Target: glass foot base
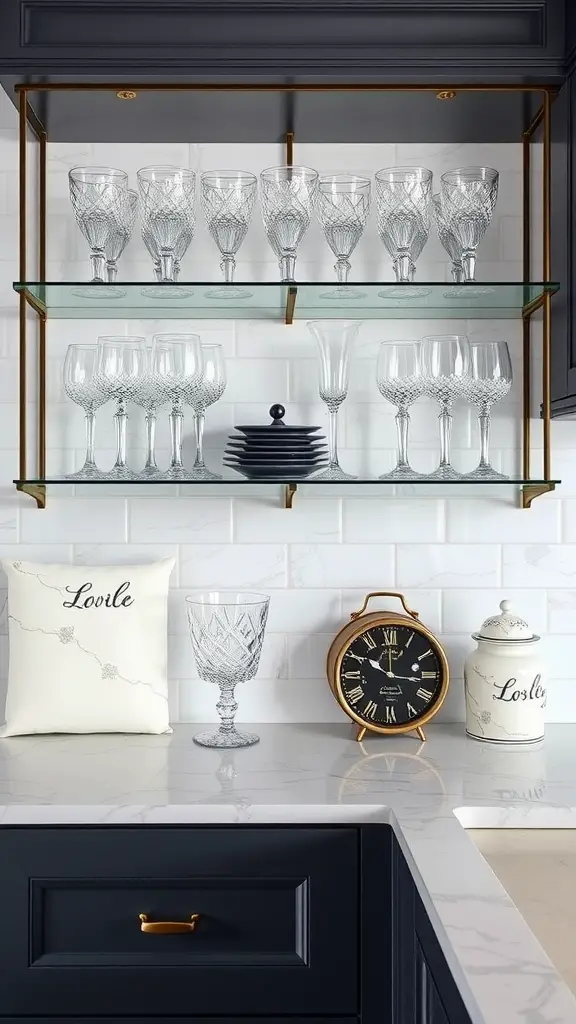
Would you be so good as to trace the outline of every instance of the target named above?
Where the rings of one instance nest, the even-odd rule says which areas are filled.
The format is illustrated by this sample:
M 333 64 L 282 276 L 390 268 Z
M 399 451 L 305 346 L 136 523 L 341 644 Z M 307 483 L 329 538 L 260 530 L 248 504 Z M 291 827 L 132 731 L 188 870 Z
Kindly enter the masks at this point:
M 397 466 L 391 471 L 379 476 L 379 480 L 402 481 L 409 481 L 418 479 L 422 479 L 423 475 L 408 466 Z
M 452 299 L 472 299 L 492 295 L 496 292 L 494 288 L 477 285 L 471 283 L 452 287 L 444 293 L 444 297 Z
M 188 477 L 193 480 L 200 481 L 222 480 L 223 478 L 221 475 L 213 472 L 204 466 L 205 467 L 195 467 L 194 466 Z
M 74 296 L 90 299 L 104 300 L 122 298 L 126 296 L 126 292 L 123 289 L 102 284 L 94 281 L 90 287 L 82 287 L 71 289 Z
M 130 481 L 139 475 L 127 466 L 119 467 L 121 466 L 115 466 L 110 471 L 103 474 L 102 477 L 103 480 L 123 480 Z
M 164 285 L 160 284 L 141 289 L 141 295 L 147 298 L 169 300 L 171 299 L 186 298 L 193 296 L 194 292 L 188 288 L 177 286 L 168 283 Z
M 409 284 L 404 285 L 400 284 L 382 290 L 378 293 L 380 297 L 387 299 L 398 300 L 412 300 L 426 297 L 431 294 L 430 289 L 416 287 Z
M 484 466 L 479 466 L 474 470 L 464 475 L 466 479 L 475 480 L 500 480 L 505 481 L 509 479 L 509 477 L 495 470 L 491 466 L 488 465 Z
M 194 476 L 192 472 L 184 468 L 171 467 L 168 469 L 159 473 L 158 479 L 170 480 L 174 481 L 193 482 L 199 478 Z
M 340 286 L 329 292 L 323 293 L 320 294 L 320 298 L 333 300 L 337 301 L 341 300 L 345 301 L 365 298 L 366 293 L 358 291 L 353 286 Z
M 444 466 L 440 466 L 432 473 L 426 475 L 426 479 L 433 480 L 460 480 L 464 479 L 464 475 L 458 472 L 450 465 L 446 465 Z
M 344 481 L 357 479 L 357 476 L 347 473 L 338 466 L 334 467 L 329 467 L 325 470 L 317 475 L 314 475 L 309 478 L 311 482 L 323 480 Z
M 163 472 L 157 467 L 147 466 L 142 471 L 137 474 L 140 478 L 153 479 L 163 476 Z
M 66 475 L 65 479 L 72 481 L 93 480 L 102 480 L 106 479 L 107 474 L 94 467 L 82 467 L 81 469 L 73 473 Z
M 233 748 L 250 746 L 259 742 L 260 738 L 257 734 L 241 732 L 234 729 L 231 731 L 226 731 L 221 729 L 203 731 L 193 737 L 194 742 L 202 746 L 217 748 Z
M 222 285 L 204 293 L 205 297 L 208 298 L 228 300 L 240 300 L 252 297 L 253 294 L 247 290 L 231 285 Z

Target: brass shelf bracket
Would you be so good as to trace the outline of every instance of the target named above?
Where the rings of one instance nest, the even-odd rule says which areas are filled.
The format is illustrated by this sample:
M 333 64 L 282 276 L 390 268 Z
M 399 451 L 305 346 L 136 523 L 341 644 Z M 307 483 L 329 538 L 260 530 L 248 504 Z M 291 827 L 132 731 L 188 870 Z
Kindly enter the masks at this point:
M 287 293 L 286 299 L 285 322 L 286 325 L 293 325 L 293 320 L 297 294 L 297 286 L 289 286 Z
M 294 140 L 294 131 L 287 131 L 285 140 L 286 144 L 286 162 L 287 166 L 293 166 Z
M 290 483 L 285 485 L 284 505 L 285 509 L 292 509 L 294 497 L 297 491 L 297 484 Z
M 17 491 L 28 495 L 35 500 L 38 509 L 45 509 L 46 505 L 46 484 L 22 483 L 18 483 L 16 486 Z
M 533 500 L 538 497 L 544 494 L 555 490 L 555 483 L 551 482 L 544 482 L 546 483 L 530 484 L 524 484 L 521 489 L 521 507 L 524 509 L 530 508 Z

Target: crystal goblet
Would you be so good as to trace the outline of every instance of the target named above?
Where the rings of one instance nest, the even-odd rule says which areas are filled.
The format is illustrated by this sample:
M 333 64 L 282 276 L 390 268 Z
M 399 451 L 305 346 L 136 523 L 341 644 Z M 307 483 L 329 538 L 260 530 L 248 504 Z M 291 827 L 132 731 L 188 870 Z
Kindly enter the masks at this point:
M 140 475 L 150 479 L 162 474 L 156 463 L 155 450 L 156 421 L 158 409 L 168 402 L 168 396 L 165 385 L 166 378 L 173 373 L 174 359 L 174 350 L 171 343 L 164 343 L 156 341 L 152 347 L 146 349 L 147 361 L 146 371 L 139 387 L 133 398 L 134 402 L 145 410 L 146 436 L 146 460 L 144 468 Z
M 199 386 L 193 388 L 186 400 L 193 410 L 196 446 L 196 455 L 191 477 L 196 480 L 221 480 L 222 476 L 209 470 L 205 464 L 203 454 L 203 438 L 206 409 L 222 397 L 227 383 L 225 362 L 222 347 L 218 344 L 202 344 L 202 378 Z
M 316 195 L 316 210 L 328 244 L 337 258 L 337 262 L 334 267 L 339 285 L 336 289 L 322 295 L 321 298 L 354 299 L 365 297 L 363 293 L 347 284 L 351 266 L 349 258 L 361 238 L 367 219 L 370 206 L 371 190 L 371 182 L 369 178 L 351 174 L 333 174 L 319 177 Z
M 422 373 L 420 350 L 420 343 L 411 341 L 382 342 L 379 349 L 376 376 L 378 388 L 382 396 L 397 407 L 396 421 L 398 448 L 397 464 L 391 472 L 382 475 L 379 479 L 400 480 L 410 480 L 417 479 L 423 475 L 413 470 L 408 461 L 408 436 L 410 419 L 409 408 L 420 397 L 424 394 L 424 379 Z
M 413 299 L 428 296 L 429 290 L 412 286 L 416 262 L 429 236 L 432 199 L 432 171 L 422 167 L 394 167 L 381 169 L 376 174 L 376 199 L 378 228 L 381 239 L 392 259 L 397 286 L 384 289 L 379 294 L 386 298 Z
M 112 470 L 106 474 L 106 479 L 131 479 L 135 475 L 126 463 L 126 430 L 128 418 L 126 408 L 128 401 L 133 400 L 138 394 L 147 370 L 147 359 L 145 338 L 138 336 L 103 336 L 98 338 L 98 355 L 97 372 L 99 381 L 107 397 L 116 399 L 117 410 L 114 416 L 117 444 L 117 457 Z
M 139 169 L 137 174 L 141 200 L 142 236 L 154 260 L 155 275 L 160 285 L 144 289 L 142 294 L 151 298 L 162 298 L 187 297 L 194 293 L 190 290 L 174 286 L 179 265 L 192 240 L 195 229 L 195 174 L 191 169 L 168 166 L 152 166 Z
M 235 256 L 245 238 L 251 219 L 257 193 L 257 178 L 252 173 L 244 171 L 211 171 L 201 174 L 201 199 L 209 231 L 219 249 L 222 258 L 220 266 L 224 276 L 224 285 L 206 292 L 206 297 L 220 299 L 243 299 L 251 296 L 251 292 L 233 285 L 235 266 Z
M 348 480 L 357 478 L 343 471 L 339 464 L 337 439 L 338 411 L 348 392 L 350 354 L 359 329 L 362 325 L 362 321 L 333 320 L 309 321 L 307 325 L 316 341 L 318 352 L 319 394 L 322 401 L 327 405 L 329 413 L 329 467 L 313 479 L 317 480 Z
M 183 467 L 182 450 L 184 415 L 184 405 L 192 402 L 202 382 L 202 350 L 199 334 L 176 334 L 168 333 L 154 336 L 152 344 L 152 362 L 157 361 L 156 377 L 163 393 L 171 404 L 170 421 L 171 445 L 172 449 L 170 465 L 167 471 L 162 474 L 162 478 L 176 480 L 195 480 L 194 475 Z M 163 361 L 156 354 L 159 347 L 171 346 L 172 358 L 166 357 Z
M 469 342 L 466 336 L 427 336 L 422 339 L 421 348 L 421 359 L 425 393 L 439 402 L 441 410 L 439 415 L 440 429 L 441 452 L 439 468 L 430 475 L 431 479 L 450 480 L 461 479 L 462 475 L 453 468 L 450 462 L 450 448 L 452 424 L 453 418 L 451 412 L 452 405 L 458 398 L 467 397 L 469 382 L 470 360 Z
M 127 173 L 114 167 L 77 167 L 68 171 L 70 198 L 78 226 L 90 247 L 90 259 L 92 275 L 92 284 L 102 285 L 97 290 L 93 288 L 78 288 L 73 290 L 73 294 L 87 298 L 95 297 L 103 299 L 124 297 L 125 292 L 121 289 L 103 285 L 106 278 L 106 248 L 110 235 L 115 229 L 120 210 L 125 200 L 128 181 Z
M 446 219 L 442 207 L 440 193 L 433 195 L 433 210 L 440 242 L 452 262 L 451 272 L 453 280 L 456 285 L 460 284 L 463 280 L 462 253 L 460 246 L 455 236 L 452 231 L 449 223 Z
M 105 244 L 106 268 L 107 281 L 112 284 L 116 281 L 118 272 L 117 263 L 131 237 L 137 213 L 139 197 L 137 192 L 132 189 L 127 189 L 120 199 L 112 219 L 111 229 Z
M 68 474 L 67 479 L 74 480 L 101 479 L 106 475 L 96 466 L 94 455 L 95 416 L 97 409 L 109 399 L 97 375 L 97 345 L 73 344 L 68 347 L 65 358 L 63 375 L 65 392 L 69 399 L 82 407 L 85 414 L 86 446 L 85 460 L 81 469 L 74 473 Z
M 294 278 L 297 249 L 310 223 L 313 206 L 318 180 L 318 173 L 313 169 L 302 166 L 281 166 L 266 169 L 260 173 L 260 197 L 263 220 L 268 240 L 279 261 L 282 282 L 294 282 Z
M 474 283 L 478 247 L 484 236 L 492 218 L 497 199 L 499 178 L 498 171 L 492 168 L 471 166 L 459 168 L 442 175 L 440 196 L 443 215 L 461 250 L 462 272 L 463 286 L 456 291 L 452 289 L 451 296 L 476 297 L 491 293 L 493 289 L 481 286 L 467 287 L 470 282 Z
M 260 740 L 256 734 L 238 731 L 234 722 L 238 706 L 234 695 L 237 684 L 254 678 L 257 673 L 268 614 L 270 597 L 255 593 L 204 592 L 191 594 L 186 600 L 191 643 L 198 673 L 201 679 L 217 684 L 221 693 L 216 707 L 221 720 L 220 728 L 196 734 L 194 741 L 201 745 L 211 747 L 240 747 L 252 745 Z
M 491 412 L 492 405 L 506 397 L 511 388 L 513 379 L 512 363 L 507 343 L 503 341 L 480 341 L 470 343 L 470 373 L 468 387 L 468 398 L 478 409 L 478 420 L 480 432 L 480 460 L 477 468 L 466 476 L 471 479 L 480 479 L 507 480 L 506 476 L 494 470 L 489 461 L 489 443 Z

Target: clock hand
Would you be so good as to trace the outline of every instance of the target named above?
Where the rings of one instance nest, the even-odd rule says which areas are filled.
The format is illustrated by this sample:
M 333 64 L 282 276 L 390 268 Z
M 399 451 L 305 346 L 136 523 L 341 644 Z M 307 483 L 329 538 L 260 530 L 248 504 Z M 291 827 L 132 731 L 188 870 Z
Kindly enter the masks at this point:
M 391 647 L 389 647 L 388 652 L 389 668 L 389 672 L 392 672 L 392 651 Z
M 394 679 L 398 679 L 415 682 L 420 682 L 419 678 L 414 676 L 407 676 L 397 675 L 393 672 L 387 671 L 384 673 L 390 678 Z
M 380 663 L 380 660 L 366 659 L 370 662 L 369 663 L 373 668 L 383 672 L 385 672 Z M 390 673 L 385 673 L 388 674 Z

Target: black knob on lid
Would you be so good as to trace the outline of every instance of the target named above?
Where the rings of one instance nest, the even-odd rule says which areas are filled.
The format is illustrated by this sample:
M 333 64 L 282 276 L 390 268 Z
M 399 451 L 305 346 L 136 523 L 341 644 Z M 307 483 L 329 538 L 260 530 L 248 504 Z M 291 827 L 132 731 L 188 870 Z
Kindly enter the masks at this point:
M 285 414 L 285 407 L 280 404 L 275 404 L 269 408 L 269 413 L 273 421 L 272 426 L 283 426 L 285 425 L 282 418 Z

